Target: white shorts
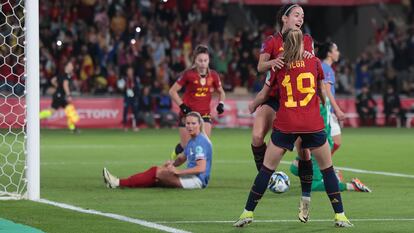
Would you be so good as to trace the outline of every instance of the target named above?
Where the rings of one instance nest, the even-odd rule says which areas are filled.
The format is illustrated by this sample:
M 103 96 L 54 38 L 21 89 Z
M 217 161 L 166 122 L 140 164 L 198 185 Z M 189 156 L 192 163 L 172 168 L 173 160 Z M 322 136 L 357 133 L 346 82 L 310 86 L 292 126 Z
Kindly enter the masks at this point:
M 193 175 L 189 175 L 185 176 L 181 176 L 179 177 L 181 184 L 184 189 L 201 189 L 202 187 L 202 182 L 197 176 Z
M 331 113 L 330 116 L 331 135 L 332 136 L 336 136 L 341 134 L 341 128 L 337 118 L 335 114 L 333 113 Z

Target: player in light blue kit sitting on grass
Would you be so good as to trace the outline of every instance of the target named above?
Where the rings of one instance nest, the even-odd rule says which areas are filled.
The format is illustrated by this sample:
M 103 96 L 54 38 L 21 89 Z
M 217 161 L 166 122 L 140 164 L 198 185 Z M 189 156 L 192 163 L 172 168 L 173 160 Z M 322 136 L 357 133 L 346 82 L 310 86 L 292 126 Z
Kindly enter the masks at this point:
M 105 184 L 109 188 L 127 187 L 132 188 L 161 187 L 166 187 L 190 189 L 199 189 L 206 188 L 209 183 L 212 160 L 212 145 L 208 137 L 204 134 L 203 119 L 198 112 L 189 112 L 185 118 L 185 127 L 191 138 L 185 148 L 184 153 L 179 155 L 174 161 L 169 160 L 163 166 L 154 166 L 144 172 L 135 174 L 125 179 L 120 179 L 114 176 L 105 168 L 103 170 L 103 175 Z M 187 161 L 187 167 L 181 170 L 176 168 Z

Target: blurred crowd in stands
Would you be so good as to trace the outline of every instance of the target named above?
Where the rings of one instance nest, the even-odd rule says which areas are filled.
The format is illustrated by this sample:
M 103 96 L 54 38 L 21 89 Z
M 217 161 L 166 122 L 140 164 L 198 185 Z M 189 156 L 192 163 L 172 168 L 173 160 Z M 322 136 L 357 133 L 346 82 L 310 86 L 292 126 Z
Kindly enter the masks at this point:
M 74 1 L 46 1 L 40 5 L 41 77 L 42 94 L 45 94 L 50 86 L 49 80 L 61 69 L 62 62 L 72 56 L 76 58 L 76 74 L 73 78 L 73 89 L 79 93 L 96 95 L 120 93 L 117 81 L 126 77 L 126 67 L 133 66 L 143 86 L 150 86 L 151 93 L 159 94 L 176 80 L 178 74 L 191 64 L 191 51 L 198 43 L 210 45 L 212 55 L 211 66 L 219 72 L 226 91 L 231 91 L 236 87 L 245 87 L 253 93 L 261 89 L 262 81 L 257 73 L 256 68 L 260 45 L 264 38 L 274 32 L 273 28 L 260 27 L 257 33 L 240 30 L 231 35 L 226 27 L 227 13 L 220 1 L 198 0 L 170 1 L 132 0 L 115 1 L 99 0 L 76 0 Z M 389 84 L 399 93 L 414 96 L 414 30 L 412 18 L 397 18 L 389 15 L 383 22 L 372 21 L 375 33 L 370 43 L 354 63 L 343 57 L 336 67 L 338 93 L 346 95 L 359 94 L 363 86 L 368 84 L 373 93 L 381 95 Z
M 145 0 L 136 1 L 79 0 L 75 1 L 48 1 L 40 6 L 41 24 L 40 28 L 41 42 L 41 74 L 42 92 L 45 94 L 50 86 L 49 80 L 60 70 L 62 61 L 76 55 L 76 74 L 73 78 L 73 89 L 79 93 L 98 95 L 124 92 L 117 86 L 118 80 L 125 79 L 127 66 L 133 66 L 135 74 L 143 87 L 150 87 L 150 94 L 159 94 L 174 83 L 179 73 L 191 64 L 191 51 L 199 43 L 208 44 L 217 50 L 221 50 L 222 46 L 233 46 L 223 39 L 226 16 L 222 4 L 199 0 L 193 6 L 192 1 L 169 1 L 165 2 Z M 220 71 L 227 74 L 227 64 Z M 223 54 L 225 60 L 231 56 Z
M 75 73 L 72 78 L 71 87 L 75 95 L 116 95 L 125 94 L 126 87 L 119 84 L 126 81 L 128 67 L 133 67 L 135 79 L 139 79 L 141 89 L 137 95 L 141 95 L 144 89 L 156 98 L 174 83 L 179 73 L 191 65 L 191 52 L 197 44 L 207 44 L 211 50 L 211 66 L 220 73 L 224 89 L 229 93 L 238 87 L 246 88 L 249 92 L 258 92 L 262 87 L 264 75 L 258 74 L 256 69 L 261 43 L 267 36 L 275 32 L 273 27 L 260 26 L 256 33 L 245 29 L 229 29 L 226 25 L 228 12 L 222 1 L 208 0 L 173 0 L 163 1 L 141 0 L 75 0 L 71 1 L 49 0 L 40 3 L 40 72 L 41 94 L 46 95 L 53 91 L 50 80 L 62 70 L 64 62 L 68 59 L 75 59 Z M 389 15 L 380 22 L 372 21 L 375 32 L 372 40 L 355 62 L 343 57 L 335 67 L 337 80 L 337 94 L 356 96 L 361 93 L 364 86 L 368 87 L 370 93 L 384 95 L 389 85 L 398 94 L 414 96 L 414 21 L 412 8 L 406 8 L 406 14 L 399 18 Z M 0 69 L 5 73 L 9 68 L 3 65 Z M 22 73 L 21 69 L 13 72 Z
M 389 85 L 398 93 L 414 96 L 414 21 L 412 17 L 413 11 L 405 18 L 398 18 L 394 16 L 387 16 L 382 22 L 378 22 L 374 19 L 371 21 L 375 31 L 373 38 L 359 57 L 355 64 L 355 78 L 354 85 L 356 94 L 360 93 L 361 90 L 364 85 L 369 85 L 371 90 L 375 93 L 385 93 Z M 338 78 L 340 83 L 346 83 L 341 76 L 344 72 L 340 71 Z M 347 83 L 339 89 L 346 92 L 352 89 L 347 89 Z

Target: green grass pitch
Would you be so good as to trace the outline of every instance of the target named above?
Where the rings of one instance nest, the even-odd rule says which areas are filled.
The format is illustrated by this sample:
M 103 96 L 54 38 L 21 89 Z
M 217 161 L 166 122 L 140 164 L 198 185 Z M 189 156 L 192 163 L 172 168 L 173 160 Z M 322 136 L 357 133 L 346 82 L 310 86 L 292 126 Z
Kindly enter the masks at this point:
M 385 175 L 358 173 L 343 171 L 344 177 L 347 181 L 354 177 L 358 177 L 372 189 L 373 193 L 343 192 L 344 209 L 355 226 L 351 229 L 334 229 L 333 224 L 333 213 L 325 193 L 312 193 L 311 222 L 304 224 L 297 221 L 297 208 L 300 189 L 298 179 L 289 173 L 287 164 L 281 164 L 278 169 L 286 172 L 291 178 L 291 191 L 280 195 L 267 192 L 255 212 L 255 219 L 259 221 L 244 229 L 236 229 L 231 226 L 243 209 L 250 187 L 256 174 L 250 150 L 250 129 L 214 129 L 212 139 L 214 152 L 213 157 L 212 177 L 208 189 L 191 191 L 163 188 L 111 190 L 104 186 L 101 174 L 102 169 L 105 165 L 113 174 L 123 177 L 162 163 L 167 159 L 178 139 L 178 131 L 174 130 L 142 130 L 137 133 L 118 130 L 84 130 L 78 135 L 74 135 L 65 130 L 41 130 L 41 197 L 48 200 L 152 222 L 191 232 L 346 232 L 414 232 L 414 179 Z M 343 129 L 343 145 L 334 157 L 334 165 L 365 170 L 407 174 L 414 175 L 414 131 L 409 129 L 379 128 L 363 128 L 359 129 Z M 0 217 L 38 228 L 46 232 L 60 233 L 103 232 L 161 232 L 158 230 L 149 228 L 100 216 L 85 214 L 31 201 L 0 201 Z M 291 161 L 295 157 L 293 153 L 287 153 L 283 161 Z M 274 220 L 290 220 L 284 222 Z M 259 220 L 273 220 L 268 222 Z

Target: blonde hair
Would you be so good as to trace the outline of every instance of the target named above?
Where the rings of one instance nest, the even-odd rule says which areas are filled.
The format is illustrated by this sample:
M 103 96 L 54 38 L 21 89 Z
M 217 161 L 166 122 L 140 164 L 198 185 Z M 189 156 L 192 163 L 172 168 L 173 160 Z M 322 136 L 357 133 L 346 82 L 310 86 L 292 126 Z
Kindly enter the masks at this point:
M 193 111 L 188 113 L 187 113 L 185 117 L 187 118 L 187 117 L 191 116 L 197 118 L 198 122 L 200 125 L 200 132 L 204 134 L 205 133 L 204 126 L 204 121 L 201 115 L 200 114 L 200 113 Z
M 293 62 L 298 61 L 303 59 L 303 52 L 302 48 L 303 44 L 303 35 L 301 30 L 297 29 L 289 29 L 284 33 L 283 34 L 283 43 L 284 41 L 283 47 L 284 53 L 283 57 L 286 64 L 289 64 Z

